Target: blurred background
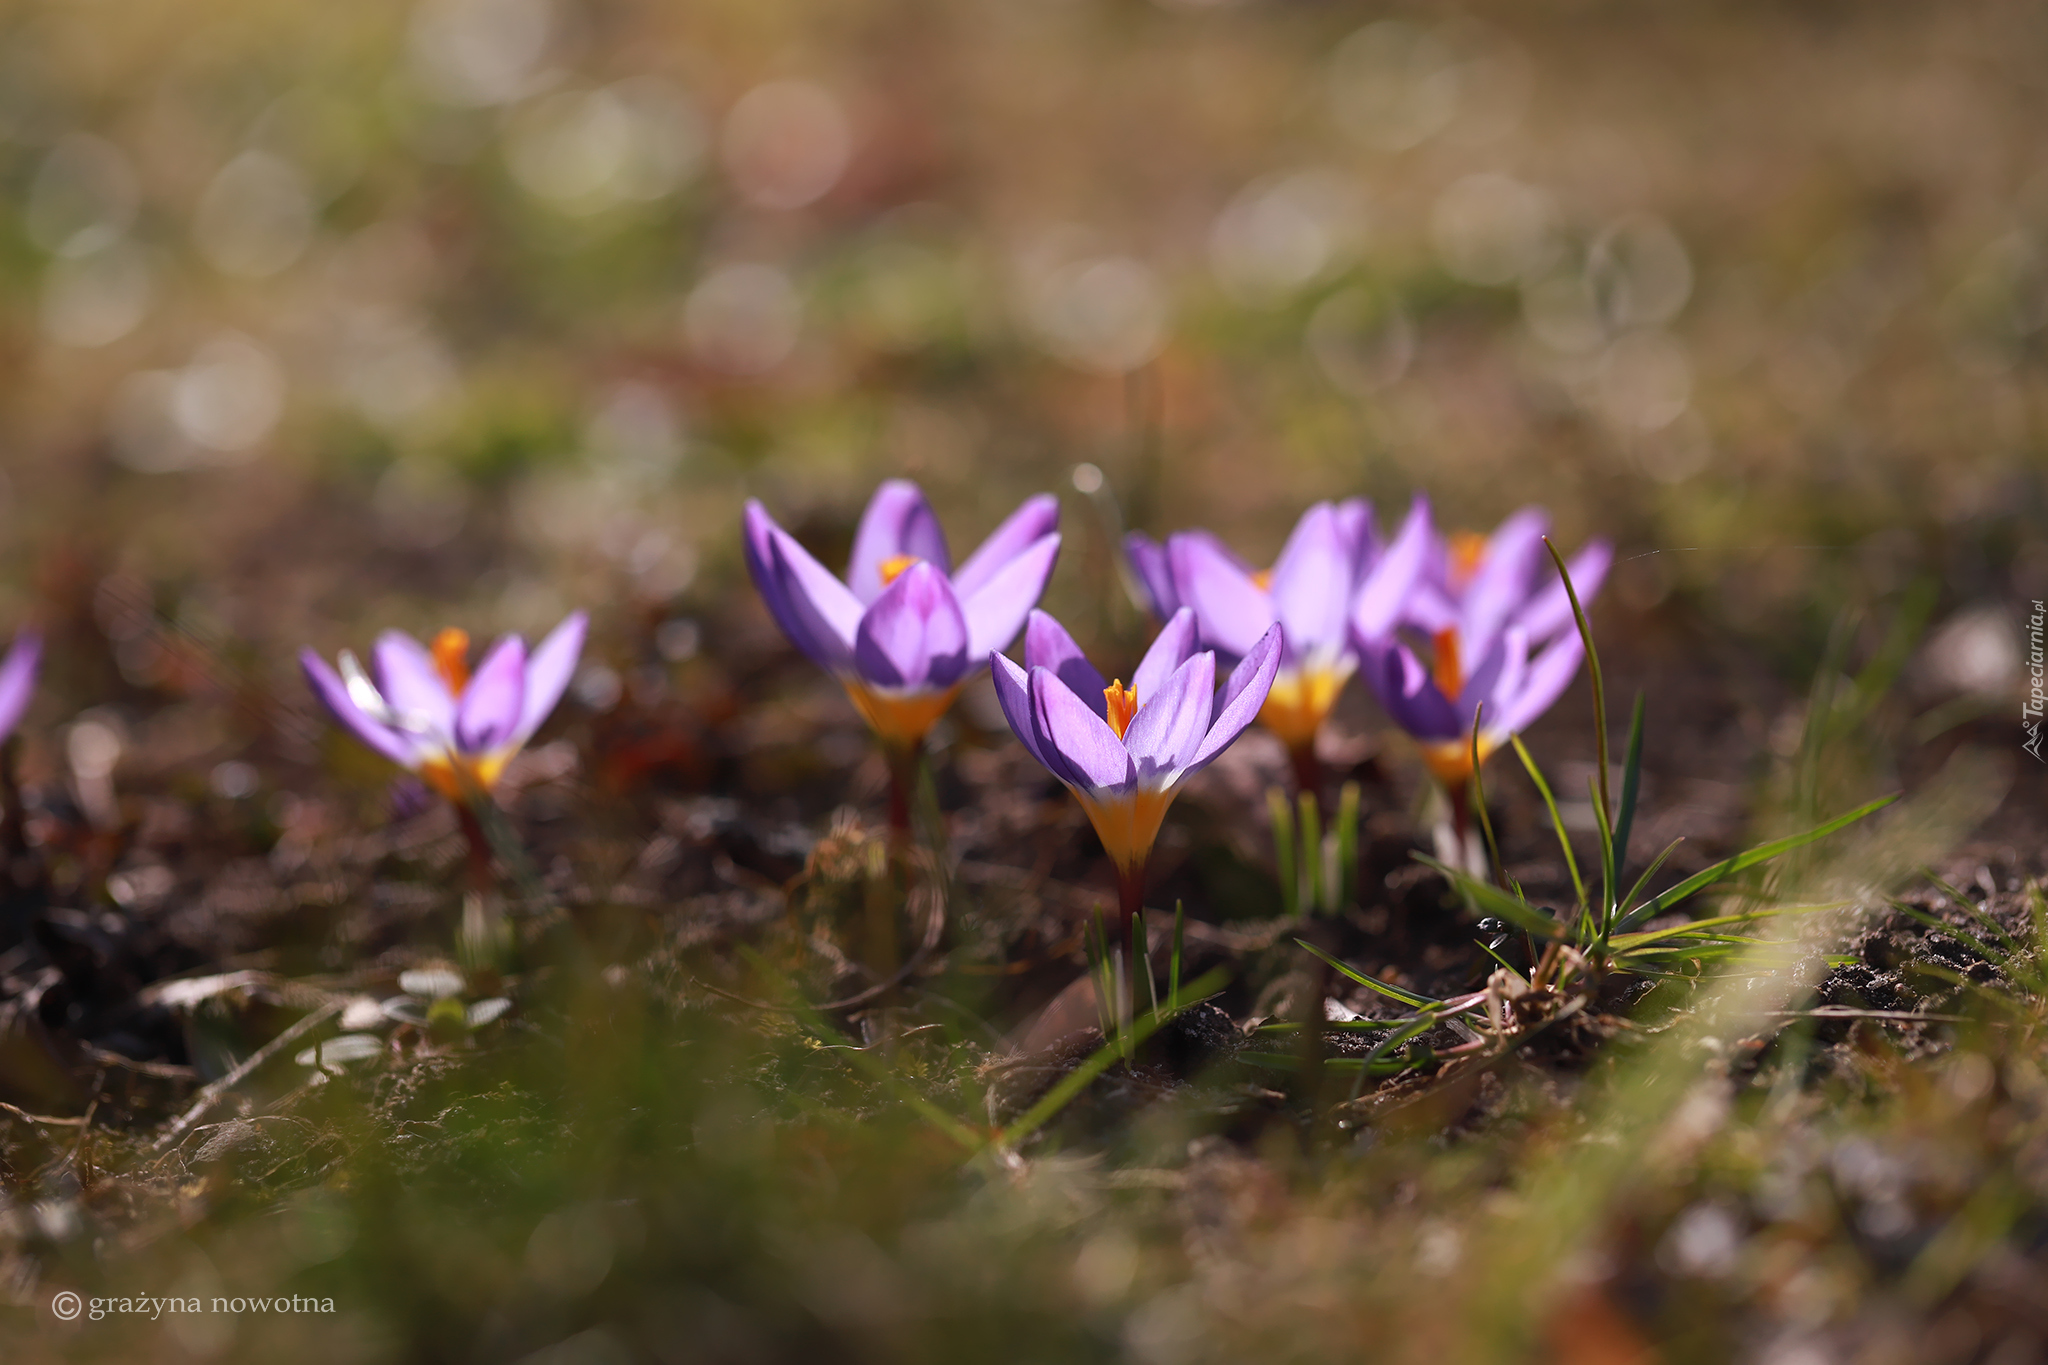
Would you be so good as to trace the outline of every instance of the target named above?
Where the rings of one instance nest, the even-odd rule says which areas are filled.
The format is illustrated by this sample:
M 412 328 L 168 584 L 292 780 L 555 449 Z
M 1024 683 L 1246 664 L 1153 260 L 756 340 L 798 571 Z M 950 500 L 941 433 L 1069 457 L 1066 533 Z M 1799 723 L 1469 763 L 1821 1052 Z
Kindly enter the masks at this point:
M 1921 681 L 1949 695 L 2009 696 L 2018 674 L 2017 602 L 2048 591 L 2041 474 L 2042 353 L 2048 308 L 2048 159 L 2039 146 L 2048 21 L 2026 4 L 1629 7 L 1586 2 L 1408 9 L 1252 0 L 658 4 L 619 0 L 364 0 L 344 6 L 93 0 L 9 6 L 0 21 L 0 621 L 76 609 L 110 637 L 124 687 L 187 689 L 175 658 L 122 623 L 140 605 L 295 699 L 294 648 L 356 642 L 384 624 L 542 630 L 573 604 L 599 604 L 602 646 L 577 695 L 599 711 L 636 677 L 701 651 L 706 615 L 737 596 L 736 507 L 758 495 L 831 557 L 875 479 L 904 472 L 927 484 L 965 547 L 1028 492 L 1054 486 L 1071 498 L 1054 610 L 1135 622 L 1108 582 L 1111 510 L 1153 532 L 1207 522 L 1262 560 L 1308 499 L 1367 493 L 1386 511 L 1426 488 L 1449 524 L 1483 526 L 1525 500 L 1549 504 L 1570 543 L 1597 529 L 1625 545 L 1608 611 L 1708 626 L 1802 683 L 1836 610 L 1933 576 L 1964 647 Z
M 1557 0 L 1395 7 L 1294 0 L 22 0 L 0 7 L 0 638 L 35 620 L 54 636 L 22 766 L 65 838 L 59 890 L 157 939 L 131 986 L 225 962 L 339 973 L 447 947 L 454 852 L 396 893 L 410 835 L 374 834 L 390 771 L 313 715 L 294 656 L 367 645 L 381 628 L 544 631 L 578 605 L 594 611 L 593 646 L 516 813 L 550 885 L 648 882 L 620 914 L 663 911 L 657 997 L 693 943 L 774 923 L 832 804 L 876 805 L 882 772 L 844 699 L 779 638 L 739 566 L 738 509 L 752 495 L 836 567 L 876 480 L 920 479 L 962 553 L 1030 492 L 1062 494 L 1066 543 L 1046 604 L 1106 657 L 1133 657 L 1145 627 L 1116 572 L 1119 533 L 1207 524 L 1265 563 L 1308 501 L 1366 494 L 1386 524 L 1422 489 L 1447 527 L 1484 528 L 1526 501 L 1551 508 L 1564 546 L 1611 535 L 1621 559 L 1595 614 L 1618 698 L 1651 691 L 1646 824 L 1722 849 L 1756 817 L 1804 822 L 1934 770 L 1963 736 L 2011 754 L 2030 600 L 2048 595 L 2043 423 L 2048 417 L 2048 12 L 2038 5 Z M 1195 1359 L 1204 1231 L 1286 1206 L 1280 1179 L 1223 1152 L 1183 1223 L 1081 1233 L 1078 1209 L 1141 1207 L 1142 1189 L 987 1182 L 948 1224 L 929 1192 L 963 1188 L 954 1151 L 871 1095 L 819 1116 L 843 1069 L 791 1030 L 772 1069 L 698 1019 L 689 1048 L 646 1045 L 625 974 L 561 1014 L 599 1022 L 514 1057 L 546 1084 L 459 1091 L 452 1063 L 375 1071 L 300 1154 L 256 1174 L 292 1203 L 237 1202 L 233 1154 L 146 1166 L 156 1230 L 102 1239 L 76 1210 L 128 1197 L 95 1174 L 83 1132 L 25 1223 L 77 1281 L 121 1292 L 269 1283 L 343 1256 L 344 1322 L 164 1328 L 187 1357 L 274 1359 L 512 1358 L 598 1321 L 579 1299 L 648 1248 L 608 1289 L 647 1347 L 531 1360 L 838 1358 L 858 1338 L 872 1359 Z M 1244 1358 L 1334 1359 L 1405 1313 L 1448 1333 L 1493 1281 L 1456 1279 L 1454 1217 L 1504 1193 L 1486 1157 L 1445 1178 L 1392 1145 L 1355 1187 L 1384 1221 L 1306 1218 L 1237 1290 Z M 1084 827 L 972 694 L 945 730 L 989 751 L 934 764 L 955 838 L 1075 883 L 1101 872 Z M 1761 788 L 1832 723 L 1850 739 L 1839 773 Z M 1354 687 L 1337 729 L 1343 764 L 1366 767 L 1385 725 Z M 589 792 L 715 794 L 621 817 L 614 857 Z M 2038 850 L 2041 777 L 2025 761 L 1999 837 Z M 1909 656 L 1899 706 L 1844 681 L 1890 648 Z M 1260 846 L 1263 816 L 1226 825 L 1198 794 L 1172 824 Z M 1535 743 L 1588 755 L 1582 684 Z M 930 1215 L 901 1236 L 906 1276 L 851 1229 Z M 1187 879 L 1198 915 L 1240 896 L 1220 876 Z M 1420 787 L 1405 759 L 1371 799 L 1377 814 Z M 1907 1091 L 1975 1140 L 1975 1111 Z M 763 1309 L 797 1292 L 830 1331 Z M 717 1285 L 663 1300 L 635 1284 Z M 1227 809 L 1257 810 L 1258 772 Z

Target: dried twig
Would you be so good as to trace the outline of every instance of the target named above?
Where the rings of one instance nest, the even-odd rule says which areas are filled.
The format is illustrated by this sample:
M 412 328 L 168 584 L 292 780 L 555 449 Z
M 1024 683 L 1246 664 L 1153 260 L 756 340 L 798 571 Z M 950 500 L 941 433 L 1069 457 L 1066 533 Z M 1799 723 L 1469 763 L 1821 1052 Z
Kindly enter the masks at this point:
M 343 1009 L 345 1001 L 330 1000 L 292 1025 L 241 1062 L 226 1075 L 203 1088 L 192 1105 L 161 1134 L 152 1148 L 153 1153 L 160 1154 L 170 1149 L 230 1090 Z
M 51 1126 L 81 1126 L 87 1121 L 81 1117 L 61 1117 L 32 1114 L 11 1104 L 0 1102 L 0 1113 L 17 1120 L 38 1125 Z

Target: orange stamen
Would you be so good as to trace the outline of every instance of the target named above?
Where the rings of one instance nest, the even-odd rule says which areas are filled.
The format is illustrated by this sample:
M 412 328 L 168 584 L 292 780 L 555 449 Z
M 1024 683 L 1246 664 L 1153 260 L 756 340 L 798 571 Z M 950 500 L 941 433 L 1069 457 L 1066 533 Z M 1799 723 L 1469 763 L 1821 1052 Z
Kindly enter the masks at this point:
M 1129 726 L 1138 709 L 1139 702 L 1135 691 L 1126 689 L 1119 679 L 1104 690 L 1109 725 L 1120 740 L 1124 737 Z
M 431 652 L 436 669 L 448 686 L 452 694 L 460 696 L 470 678 L 467 661 L 471 639 L 465 631 L 455 628 L 445 628 L 436 635 L 431 646 Z
M 1433 675 L 1438 687 L 1447 698 L 1456 698 L 1462 690 L 1464 679 L 1461 665 L 1458 636 L 1455 627 L 1436 631 L 1433 637 L 1435 656 Z
M 1477 532 L 1464 531 L 1452 534 L 1448 539 L 1449 564 L 1447 569 L 1453 588 L 1461 588 L 1473 578 L 1484 558 L 1487 545 L 1487 537 Z
M 918 556 L 903 554 L 887 558 L 878 565 L 878 570 L 882 583 L 885 587 L 893 583 L 896 578 L 920 561 Z
M 1270 592 L 1274 569 L 1268 568 L 1253 572 L 1250 577 L 1254 585 L 1262 591 Z

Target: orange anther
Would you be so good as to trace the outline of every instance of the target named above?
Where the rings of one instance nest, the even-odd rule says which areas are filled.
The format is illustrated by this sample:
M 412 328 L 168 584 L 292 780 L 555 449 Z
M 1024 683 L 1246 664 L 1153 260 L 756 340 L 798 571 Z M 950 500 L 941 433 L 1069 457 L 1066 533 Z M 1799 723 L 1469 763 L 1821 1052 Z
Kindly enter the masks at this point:
M 470 638 L 465 631 L 455 628 L 446 628 L 437 633 L 431 645 L 431 653 L 437 670 L 453 694 L 459 696 L 469 680 L 468 657 Z
M 896 578 L 920 561 L 918 556 L 903 554 L 887 558 L 878 564 L 878 572 L 884 586 L 892 584 Z
M 1446 697 L 1455 699 L 1462 690 L 1464 679 L 1460 656 L 1458 634 L 1455 628 L 1446 628 L 1435 632 L 1433 638 L 1435 657 L 1434 678 L 1439 688 Z
M 1462 588 L 1476 574 L 1484 558 L 1487 546 L 1487 537 L 1477 532 L 1465 531 L 1455 533 L 1448 537 L 1449 564 L 1447 569 L 1453 588 Z
M 1250 577 L 1254 585 L 1262 591 L 1270 592 L 1274 569 L 1269 568 L 1253 572 Z
M 1123 738 L 1138 709 L 1139 701 L 1135 691 L 1125 688 L 1119 679 L 1104 690 L 1108 723 L 1119 739 Z

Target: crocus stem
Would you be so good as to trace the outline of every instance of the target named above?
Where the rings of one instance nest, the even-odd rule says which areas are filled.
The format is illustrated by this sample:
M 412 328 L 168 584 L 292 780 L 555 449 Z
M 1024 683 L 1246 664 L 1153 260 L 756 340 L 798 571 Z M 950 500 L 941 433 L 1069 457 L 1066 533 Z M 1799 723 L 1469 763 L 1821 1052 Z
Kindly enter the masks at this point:
M 495 889 L 492 850 L 483 826 L 473 807 L 468 802 L 458 802 L 456 806 L 460 825 L 467 845 L 467 868 L 471 888 L 480 893 L 488 893 Z
M 1142 863 L 1132 868 L 1118 867 L 1117 877 L 1119 897 L 1118 943 L 1130 943 L 1134 922 L 1142 928 L 1143 906 L 1146 878 L 1146 866 Z
M 11 860 L 28 854 L 25 825 L 25 816 L 17 774 L 18 739 L 11 737 L 0 745 L 0 855 Z
M 899 850 L 908 846 L 912 829 L 912 806 L 917 780 L 920 747 L 916 743 L 891 743 L 883 745 L 890 778 L 888 821 L 892 842 Z
M 1287 747 L 1298 792 L 1309 797 L 1320 807 L 1324 773 L 1322 766 L 1315 752 L 1313 739 Z
M 1453 830 L 1456 840 L 1458 863 L 1462 871 L 1466 859 L 1466 847 L 1470 825 L 1471 809 L 1470 784 L 1462 782 L 1448 785 L 1446 791 L 1451 807 Z
M 876 983 L 892 980 L 899 968 L 898 909 L 907 894 L 908 863 L 906 859 L 892 856 L 881 844 L 868 845 L 868 855 L 863 890 L 866 966 Z M 877 1005 L 891 1004 L 889 996 L 884 996 Z

